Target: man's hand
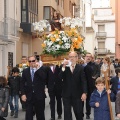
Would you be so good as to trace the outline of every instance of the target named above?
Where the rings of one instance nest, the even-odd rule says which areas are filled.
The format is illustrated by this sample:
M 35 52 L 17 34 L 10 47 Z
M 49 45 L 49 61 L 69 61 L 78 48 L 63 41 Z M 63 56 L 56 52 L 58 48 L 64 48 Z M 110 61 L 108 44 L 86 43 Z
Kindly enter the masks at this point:
M 84 101 L 86 100 L 87 96 L 84 92 L 81 97 L 81 100 Z
M 6 109 L 2 107 L 1 109 L 3 113 L 5 110 Z
M 69 61 L 68 60 L 64 60 L 63 63 L 63 65 L 64 69 L 67 64 L 68 66 Z
M 22 101 L 26 102 L 27 98 L 26 95 L 22 95 L 21 97 Z
M 99 107 L 99 103 L 97 101 L 95 104 L 96 107 Z

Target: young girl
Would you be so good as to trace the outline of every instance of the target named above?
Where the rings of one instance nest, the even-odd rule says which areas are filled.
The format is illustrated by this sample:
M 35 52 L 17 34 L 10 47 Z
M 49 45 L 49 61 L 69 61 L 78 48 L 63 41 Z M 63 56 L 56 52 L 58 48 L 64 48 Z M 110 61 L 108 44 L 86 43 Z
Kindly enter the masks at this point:
M 90 102 L 90 106 L 94 108 L 94 120 L 110 120 L 110 112 L 108 102 L 107 94 L 110 94 L 111 99 L 114 99 L 115 96 L 113 92 L 112 94 L 110 90 L 109 89 L 106 93 L 105 84 L 105 80 L 103 78 L 99 77 L 98 79 L 97 77 L 96 83 L 95 81 L 96 87 L 97 89 L 93 91 L 93 93 L 91 95 Z
M 0 120 L 7 120 L 3 117 L 7 117 L 8 113 L 8 109 L 9 95 L 9 90 L 6 86 L 5 88 L 6 84 L 6 78 L 2 76 L 0 76 Z

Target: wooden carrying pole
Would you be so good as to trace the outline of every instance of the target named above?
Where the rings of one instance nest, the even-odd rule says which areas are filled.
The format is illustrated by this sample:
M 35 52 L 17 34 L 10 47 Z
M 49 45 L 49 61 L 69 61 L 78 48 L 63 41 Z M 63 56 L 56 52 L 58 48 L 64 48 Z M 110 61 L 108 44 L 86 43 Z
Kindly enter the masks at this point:
M 114 120 L 113 115 L 111 103 L 110 96 L 111 95 L 107 93 L 108 101 L 110 113 L 110 117 L 111 119 L 109 120 Z M 108 75 L 107 77 L 108 71 L 105 71 L 104 74 L 106 87 L 106 90 L 111 89 L 109 88 L 108 79 Z

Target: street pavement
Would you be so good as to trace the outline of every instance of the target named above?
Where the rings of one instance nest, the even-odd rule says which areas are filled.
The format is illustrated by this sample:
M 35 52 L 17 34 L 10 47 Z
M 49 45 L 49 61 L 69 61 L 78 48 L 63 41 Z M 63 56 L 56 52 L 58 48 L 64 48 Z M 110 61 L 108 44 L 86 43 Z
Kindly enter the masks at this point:
M 9 113 L 7 119 L 8 120 L 25 120 L 25 111 L 22 111 L 21 106 L 21 104 L 19 104 L 19 113 L 18 118 L 11 117 L 10 115 L 10 111 L 9 109 Z M 46 98 L 46 102 L 45 111 L 45 120 L 49 120 L 50 118 L 50 109 L 49 102 L 49 98 Z M 115 114 L 115 107 L 114 103 L 112 103 L 113 113 L 114 116 Z M 90 117 L 92 118 L 88 120 L 93 120 L 93 108 L 92 111 L 92 112 Z M 72 111 L 73 115 L 73 120 L 76 120 L 73 112 Z M 56 115 L 56 120 L 58 120 L 57 117 L 57 112 Z M 64 119 L 62 114 L 62 119 L 60 120 L 64 120 Z M 85 115 L 84 120 L 86 120 L 85 117 L 86 117 Z M 34 120 L 37 120 L 35 118 L 34 116 Z

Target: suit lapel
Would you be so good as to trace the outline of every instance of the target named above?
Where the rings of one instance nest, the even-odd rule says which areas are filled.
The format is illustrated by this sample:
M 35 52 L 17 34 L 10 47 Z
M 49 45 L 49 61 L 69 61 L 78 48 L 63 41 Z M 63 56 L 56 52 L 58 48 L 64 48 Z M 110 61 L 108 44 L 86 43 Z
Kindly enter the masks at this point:
M 75 74 L 78 70 L 79 65 L 77 63 L 74 69 L 73 74 Z
M 29 66 L 28 72 L 28 76 L 32 83 L 31 73 L 30 68 Z

